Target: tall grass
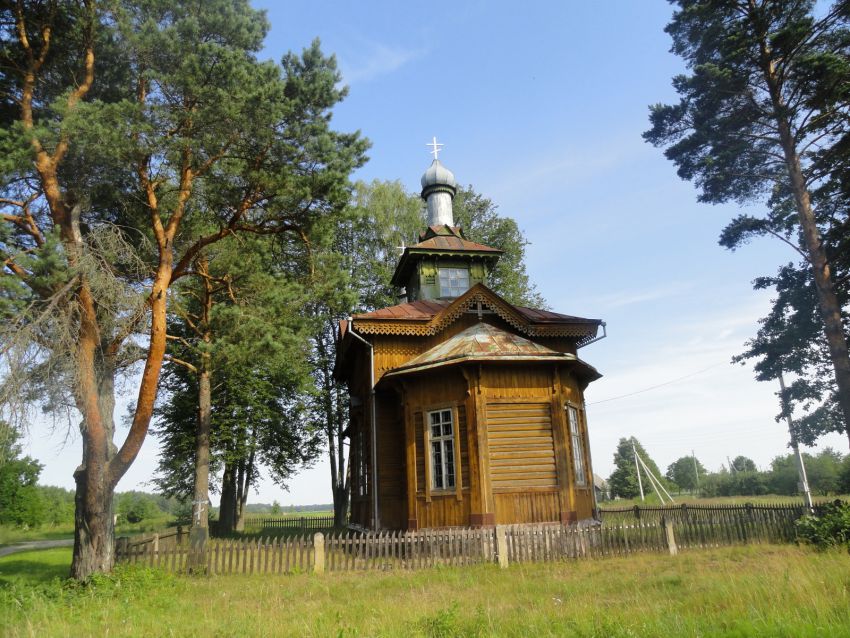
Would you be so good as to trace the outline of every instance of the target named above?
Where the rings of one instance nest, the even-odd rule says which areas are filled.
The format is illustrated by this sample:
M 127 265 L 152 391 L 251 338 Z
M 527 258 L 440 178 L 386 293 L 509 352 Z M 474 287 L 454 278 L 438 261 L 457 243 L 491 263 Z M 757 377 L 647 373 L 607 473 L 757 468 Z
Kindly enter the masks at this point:
M 523 636 L 845 636 L 850 636 L 850 556 L 845 552 L 818 553 L 792 546 L 756 546 L 683 553 L 676 557 L 649 555 L 548 565 L 515 565 L 503 571 L 494 566 L 422 570 L 417 572 L 278 576 L 172 577 L 147 569 L 122 568 L 86 588 L 9 577 L 8 559 L 38 562 L 37 554 L 0 558 L 0 578 L 8 581 L 0 590 L 0 634 L 11 636 L 115 635 L 124 636 Z

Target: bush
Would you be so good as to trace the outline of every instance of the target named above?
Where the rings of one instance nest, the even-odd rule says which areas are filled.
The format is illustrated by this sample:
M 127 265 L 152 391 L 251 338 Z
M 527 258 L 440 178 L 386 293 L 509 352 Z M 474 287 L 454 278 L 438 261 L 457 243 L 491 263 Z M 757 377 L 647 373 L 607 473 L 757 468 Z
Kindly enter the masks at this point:
M 796 524 L 799 538 L 808 543 L 822 550 L 834 547 L 846 547 L 850 553 L 850 503 L 836 501 L 820 508 L 817 514 L 802 517 Z

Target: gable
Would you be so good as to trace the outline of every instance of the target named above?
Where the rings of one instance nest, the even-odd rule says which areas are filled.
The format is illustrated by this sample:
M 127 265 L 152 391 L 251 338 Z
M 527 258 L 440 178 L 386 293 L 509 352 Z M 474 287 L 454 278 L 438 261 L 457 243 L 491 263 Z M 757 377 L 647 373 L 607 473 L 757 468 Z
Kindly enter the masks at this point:
M 411 336 L 433 336 L 439 334 L 467 313 L 493 313 L 521 334 L 532 337 L 574 337 L 579 345 L 594 338 L 602 321 L 571 316 L 512 305 L 482 284 L 477 284 L 452 302 L 414 302 L 355 316 L 354 323 L 357 331 L 364 334 L 404 335 Z

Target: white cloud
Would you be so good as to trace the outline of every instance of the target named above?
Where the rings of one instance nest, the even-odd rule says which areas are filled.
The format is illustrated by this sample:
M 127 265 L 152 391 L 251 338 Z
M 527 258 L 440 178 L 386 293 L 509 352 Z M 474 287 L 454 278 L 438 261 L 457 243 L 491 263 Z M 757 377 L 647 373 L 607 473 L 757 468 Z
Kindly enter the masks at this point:
M 582 305 L 595 308 L 600 312 L 606 310 L 678 296 L 690 291 L 694 288 L 694 284 L 687 282 L 669 282 L 641 290 L 630 289 L 582 299 Z
M 370 81 L 380 76 L 391 73 L 399 69 L 409 62 L 422 56 L 427 52 L 423 49 L 413 49 L 394 47 L 377 42 L 361 39 L 356 48 L 357 53 L 344 57 L 341 62 L 341 68 L 344 84 L 351 84 Z

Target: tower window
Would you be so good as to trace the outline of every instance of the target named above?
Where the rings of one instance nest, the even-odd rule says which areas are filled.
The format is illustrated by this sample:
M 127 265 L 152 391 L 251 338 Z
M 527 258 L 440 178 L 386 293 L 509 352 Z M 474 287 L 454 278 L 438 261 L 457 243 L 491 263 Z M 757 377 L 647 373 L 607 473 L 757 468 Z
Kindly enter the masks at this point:
M 469 288 L 469 271 L 465 268 L 439 268 L 440 296 L 444 298 L 455 298 L 466 292 Z

